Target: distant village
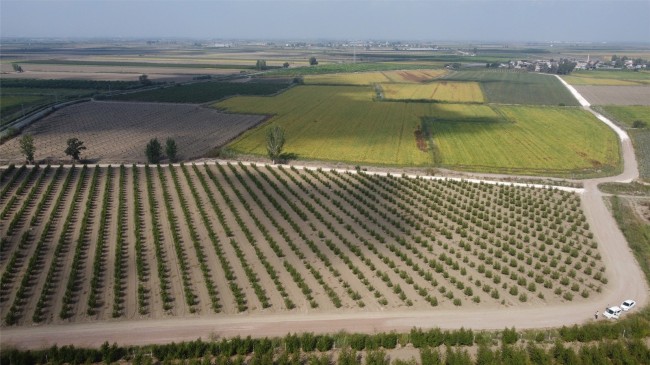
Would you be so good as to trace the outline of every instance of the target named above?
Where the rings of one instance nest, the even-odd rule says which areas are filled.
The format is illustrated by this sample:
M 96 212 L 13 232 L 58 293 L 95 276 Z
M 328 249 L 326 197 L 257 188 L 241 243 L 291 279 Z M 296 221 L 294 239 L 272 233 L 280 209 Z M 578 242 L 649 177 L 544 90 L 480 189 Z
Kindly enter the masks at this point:
M 622 70 L 644 70 L 649 68 L 650 61 L 641 58 L 633 59 L 623 56 L 621 57 L 614 55 L 610 61 L 592 60 L 588 54 L 586 60 L 582 59 L 538 60 L 533 61 L 525 60 L 513 60 L 506 63 L 488 63 L 485 67 L 492 68 L 499 68 L 520 69 L 533 72 L 554 73 L 558 73 L 562 74 L 569 73 L 574 70 L 592 70 L 599 69 Z

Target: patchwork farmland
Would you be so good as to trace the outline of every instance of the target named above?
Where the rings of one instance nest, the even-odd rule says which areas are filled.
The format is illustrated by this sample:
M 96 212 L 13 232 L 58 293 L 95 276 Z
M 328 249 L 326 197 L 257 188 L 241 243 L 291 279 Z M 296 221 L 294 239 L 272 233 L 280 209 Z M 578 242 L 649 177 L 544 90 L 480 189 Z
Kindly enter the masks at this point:
M 119 319 L 309 311 L 325 312 L 447 308 L 459 310 L 476 307 L 543 306 L 554 303 L 586 300 L 606 288 L 608 276 L 576 194 L 567 191 L 354 173 L 239 164 L 210 165 L 82 167 L 11 167 L 2 171 L 0 197 L 0 263 L 2 267 L 0 313 L 6 324 L 61 323 Z
M 286 152 L 294 154 L 298 158 L 369 164 L 406 166 L 436 166 L 466 170 L 564 176 L 572 174 L 615 172 L 620 163 L 617 138 L 611 130 L 586 111 L 567 107 L 526 106 L 376 101 L 370 88 L 355 86 L 310 86 L 295 87 L 275 97 L 235 97 L 213 105 L 228 112 L 274 115 L 269 123 L 283 127 L 287 135 Z M 264 155 L 266 151 L 265 137 L 266 127 L 259 127 L 244 134 L 230 145 L 235 151 L 246 154 Z

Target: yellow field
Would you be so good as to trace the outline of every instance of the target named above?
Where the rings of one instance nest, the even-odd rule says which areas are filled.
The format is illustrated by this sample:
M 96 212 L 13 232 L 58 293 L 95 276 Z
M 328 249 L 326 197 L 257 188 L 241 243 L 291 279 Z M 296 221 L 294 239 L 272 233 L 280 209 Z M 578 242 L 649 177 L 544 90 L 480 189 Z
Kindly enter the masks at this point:
M 416 83 L 423 82 L 438 78 L 446 74 L 448 72 L 443 69 L 435 69 L 431 70 L 416 70 L 394 71 L 388 71 L 382 72 L 391 82 L 398 83 Z
M 418 83 L 438 78 L 446 74 L 446 70 L 417 70 L 395 71 L 383 71 L 352 73 L 323 74 L 313 75 L 308 75 L 303 78 L 306 84 L 350 85 L 370 85 L 380 83 Z
M 475 82 L 443 82 L 445 81 L 422 84 L 381 84 L 385 99 L 396 100 L 433 100 L 449 102 L 474 102 L 481 103 L 485 101 L 479 84 Z
M 436 165 L 464 170 L 564 175 L 575 172 L 614 171 L 619 165 L 618 143 L 614 133 L 589 113 L 579 108 L 512 106 L 490 106 L 482 104 L 414 103 L 383 101 L 373 101 L 374 92 L 369 88 L 357 86 L 299 86 L 273 97 L 237 97 L 215 104 L 215 107 L 238 113 L 254 113 L 274 115 L 270 122 L 246 133 L 229 146 L 235 151 L 247 154 L 266 155 L 265 135 L 268 127 L 274 125 L 284 128 L 287 140 L 284 151 L 301 159 L 329 160 L 366 164 L 420 166 Z M 433 144 L 427 136 L 424 141 L 416 132 L 424 129 L 430 131 Z
M 266 151 L 265 137 L 266 129 L 269 125 L 279 125 L 285 129 L 287 141 L 284 151 L 295 154 L 302 159 L 333 160 L 373 164 L 411 165 L 415 166 L 430 165 L 432 161 L 431 153 L 420 151 L 416 146 L 414 134 L 421 122 L 420 116 L 431 113 L 434 104 L 377 102 L 372 101 L 373 91 L 366 87 L 314 86 L 303 86 L 293 88 L 277 97 L 237 97 L 215 104 L 219 108 L 224 108 L 233 112 L 271 114 L 275 115 L 270 123 L 248 132 L 230 146 L 237 152 L 265 155 Z
M 309 75 L 304 77 L 305 84 L 353 85 L 357 85 L 361 86 L 366 85 L 371 85 L 377 83 L 381 83 L 390 82 L 390 80 L 385 76 L 383 72 L 365 72 L 361 73 L 352 73 L 330 74 Z

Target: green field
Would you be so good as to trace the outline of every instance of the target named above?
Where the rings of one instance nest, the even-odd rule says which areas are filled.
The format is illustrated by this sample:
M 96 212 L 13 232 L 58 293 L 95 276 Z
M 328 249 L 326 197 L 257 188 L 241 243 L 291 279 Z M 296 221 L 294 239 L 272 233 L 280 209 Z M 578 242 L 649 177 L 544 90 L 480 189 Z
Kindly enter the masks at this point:
M 498 106 L 493 109 L 500 116 L 496 118 L 485 117 L 477 121 L 470 118 L 433 118 L 426 121 L 430 130 L 436 151 L 439 155 L 437 160 L 441 166 L 479 171 L 498 171 L 536 174 L 546 172 L 560 175 L 567 172 L 587 172 L 591 170 L 599 170 L 610 173 L 614 172 L 619 164 L 619 146 L 615 135 L 603 124 L 581 109 L 550 107 L 522 106 Z
M 569 106 L 575 106 L 579 105 L 577 101 L 565 87 L 554 76 L 545 74 L 500 70 L 474 70 L 470 71 L 457 71 L 443 78 L 452 81 L 472 81 L 479 82 L 486 98 L 489 103 L 540 105 L 556 105 L 563 104 Z
M 567 82 L 574 85 L 606 85 L 613 86 L 650 85 L 650 72 L 646 71 L 612 70 L 599 70 L 585 71 L 578 70 L 570 74 L 572 75 L 563 76 L 563 79 Z
M 206 82 L 187 85 L 180 85 L 147 91 L 118 95 L 111 97 L 112 100 L 154 102 L 187 103 L 203 103 L 222 99 L 229 96 L 236 95 L 270 95 L 288 87 L 288 83 L 284 82 L 273 83 L 267 82 L 254 83 L 256 82 L 241 83 L 219 82 Z
M 633 143 L 639 169 L 640 177 L 646 180 L 650 180 L 650 106 L 601 106 L 600 109 L 608 116 L 622 124 L 628 127 L 627 131 Z M 632 124 L 635 120 L 645 121 L 647 125 L 645 128 L 631 128 Z
M 236 97 L 214 105 L 219 108 L 234 112 L 276 115 L 269 124 L 284 127 L 287 138 L 285 151 L 302 159 L 328 160 L 380 165 L 439 166 L 471 170 L 563 175 L 575 173 L 611 172 L 619 166 L 618 143 L 614 133 L 588 113 L 580 109 L 551 107 L 491 106 L 476 104 L 451 104 L 372 101 L 373 91 L 367 87 L 317 86 L 300 86 L 273 97 Z M 264 155 L 267 124 L 248 132 L 230 146 L 239 153 Z M 421 128 L 431 131 L 433 146 L 423 149 L 418 147 L 417 131 Z
M 288 141 L 285 149 L 287 153 L 295 153 L 299 158 L 310 159 L 336 160 L 372 164 L 412 165 L 421 166 L 430 165 L 431 159 L 430 154 L 418 150 L 415 143 L 414 131 L 420 124 L 419 116 L 434 106 L 426 104 L 409 104 L 372 101 L 372 89 L 367 87 L 313 86 L 300 86 L 274 97 L 236 97 L 217 104 L 217 108 L 224 108 L 232 112 L 253 113 L 276 115 L 271 121 L 271 125 L 281 125 L 285 130 Z M 265 154 L 265 125 L 248 133 L 232 145 L 233 149 L 242 153 Z

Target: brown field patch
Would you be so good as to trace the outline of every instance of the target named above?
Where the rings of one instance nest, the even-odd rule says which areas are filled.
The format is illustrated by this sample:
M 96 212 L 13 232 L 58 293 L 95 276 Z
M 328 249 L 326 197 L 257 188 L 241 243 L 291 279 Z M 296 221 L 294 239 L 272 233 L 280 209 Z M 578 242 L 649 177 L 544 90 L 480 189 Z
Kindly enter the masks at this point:
M 64 108 L 35 123 L 23 132 L 34 135 L 37 160 L 69 160 L 64 153 L 67 138 L 78 137 L 88 149 L 82 152 L 82 158 L 100 162 L 145 162 L 144 148 L 150 139 L 156 137 L 164 144 L 164 140 L 168 137 L 174 138 L 178 146 L 179 157 L 183 159 L 199 157 L 213 149 L 226 143 L 246 130 L 260 123 L 265 117 L 257 115 L 225 114 L 215 110 L 192 105 L 157 103 L 103 102 L 88 102 Z M 17 137 L 0 146 L 0 161 L 5 163 L 12 162 L 22 162 L 22 158 Z
M 593 105 L 650 105 L 650 86 L 606 86 L 584 85 L 574 85 L 577 91 Z

